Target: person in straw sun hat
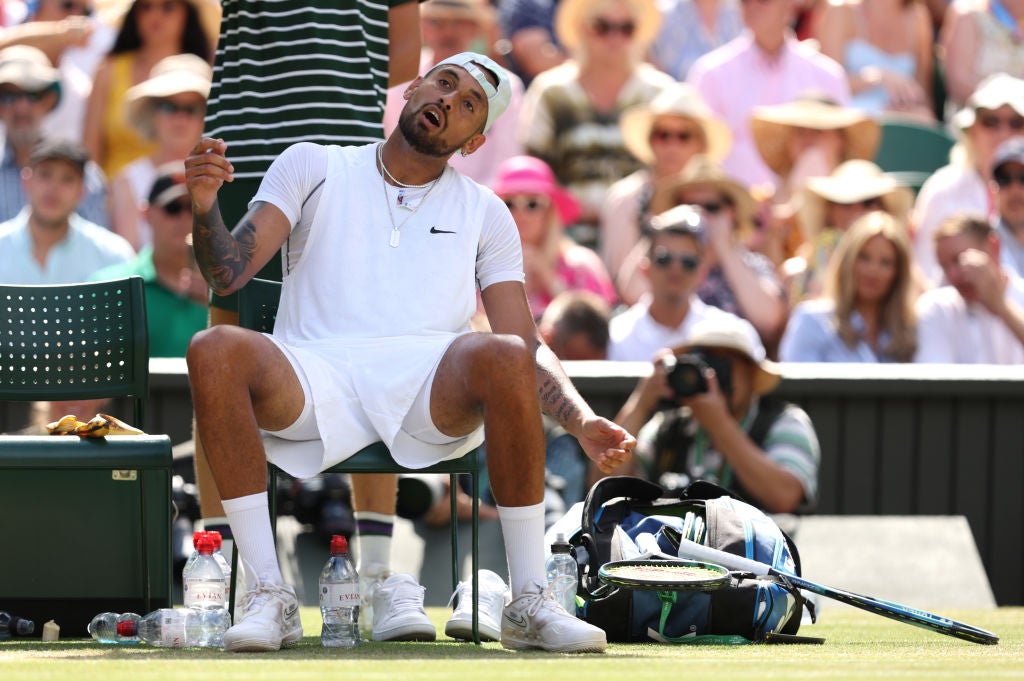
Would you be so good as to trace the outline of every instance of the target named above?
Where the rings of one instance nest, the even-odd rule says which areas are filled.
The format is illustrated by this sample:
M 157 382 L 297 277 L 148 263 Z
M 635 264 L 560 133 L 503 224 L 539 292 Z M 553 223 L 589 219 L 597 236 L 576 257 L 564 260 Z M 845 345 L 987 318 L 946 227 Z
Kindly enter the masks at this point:
M 724 172 L 719 165 L 705 155 L 694 155 L 680 174 L 663 182 L 657 189 L 651 202 L 651 212 L 658 215 L 678 205 L 690 205 L 701 211 L 706 228 L 707 247 L 703 258 L 708 274 L 697 289 L 697 295 L 705 303 L 730 312 L 750 321 L 764 341 L 770 344 L 778 340 L 787 310 L 783 291 L 772 263 L 763 255 L 751 252 L 745 244 L 754 230 L 754 216 L 758 206 L 748 190 Z M 644 255 L 639 245 L 631 254 L 621 272 L 620 289 L 636 299 L 649 290 L 649 279 L 644 277 L 637 266 Z
M 609 187 L 616 181 L 639 169 L 641 165 L 626 148 L 618 125 L 622 112 L 631 106 L 649 101 L 676 81 L 642 60 L 660 25 L 660 15 L 653 0 L 562 0 L 557 11 L 555 25 L 559 40 L 569 51 L 572 59 L 537 76 L 527 89 L 520 115 L 520 138 L 528 154 L 545 160 L 552 168 L 559 182 L 576 195 L 583 209 L 579 220 L 570 230 L 570 236 L 584 245 L 596 246 L 600 209 Z
M 43 51 L 28 45 L 13 45 L 0 51 L 0 127 L 4 128 L 0 160 L 0 184 L 5 188 L 0 197 L 0 221 L 12 219 L 28 204 L 21 176 L 36 145 L 43 139 L 64 139 L 63 135 L 47 135 L 44 125 L 46 118 L 54 109 L 63 95 L 59 72 L 51 63 Z M 75 212 L 89 221 L 104 226 L 109 222 L 106 180 L 98 166 L 90 160 L 85 167 L 85 194 L 78 203 Z
M 156 142 L 156 150 L 126 165 L 110 182 L 111 229 L 123 236 L 138 250 L 150 243 L 152 235 L 140 207 L 157 176 L 157 168 L 166 163 L 184 160 L 191 146 L 202 136 L 207 97 L 211 86 L 212 70 L 208 62 L 195 55 L 184 53 L 165 58 L 154 67 L 148 79 L 128 90 L 125 97 L 126 114 L 129 121 L 144 140 Z
M 806 179 L 812 176 L 827 176 L 843 161 L 853 159 L 874 159 L 882 133 L 878 123 L 857 109 L 840 106 L 826 96 L 815 93 L 807 93 L 799 99 L 782 105 L 757 107 L 752 113 L 751 128 L 754 141 L 762 160 L 779 178 L 772 200 L 772 207 L 767 242 L 762 249 L 774 262 L 779 263 L 794 255 L 802 240 L 795 221 L 795 212 L 799 209 L 797 196 Z
M 101 166 L 108 177 L 113 177 L 127 163 L 152 151 L 155 145 L 142 139 L 125 118 L 124 95 L 128 89 L 144 80 L 159 61 L 169 56 L 182 53 L 194 54 L 212 63 L 221 13 L 220 5 L 214 0 L 136 0 L 129 4 L 121 3 L 118 8 L 124 8 L 117 36 L 111 49 L 97 68 L 93 88 L 88 101 L 83 132 L 83 141 L 91 156 Z
M 682 83 L 665 88 L 653 100 L 630 107 L 622 115 L 619 125 L 625 145 L 629 152 L 646 166 L 612 184 L 601 208 L 600 233 L 600 253 L 610 273 L 616 274 L 640 236 L 640 225 L 650 217 L 650 203 L 655 184 L 682 171 L 687 161 L 695 154 L 705 154 L 717 161 L 723 160 L 731 145 L 731 134 L 725 124 L 718 120 L 692 86 Z
M 651 377 L 641 379 L 614 421 L 639 433 L 636 460 L 647 469 L 640 473 L 663 484 L 671 480 L 709 480 L 737 492 L 756 505 L 770 512 L 791 512 L 815 505 L 820 448 L 810 417 L 797 406 L 769 395 L 781 381 L 780 367 L 765 357 L 765 352 L 742 321 L 730 315 L 708 318 L 694 324 L 683 343 L 657 353 Z M 685 355 L 704 364 L 700 368 L 707 387 L 686 398 L 677 395 L 667 376 Z M 675 407 L 663 409 L 666 399 Z
M 800 196 L 801 207 L 797 218 L 805 240 L 797 255 L 783 264 L 784 279 L 788 284 L 791 301 L 795 303 L 804 298 L 816 296 L 822 291 L 824 274 L 841 236 L 858 217 L 873 210 L 881 210 L 892 216 L 905 231 L 913 199 L 913 192 L 872 162 L 863 160 L 850 160 L 841 164 L 829 175 L 808 178 Z

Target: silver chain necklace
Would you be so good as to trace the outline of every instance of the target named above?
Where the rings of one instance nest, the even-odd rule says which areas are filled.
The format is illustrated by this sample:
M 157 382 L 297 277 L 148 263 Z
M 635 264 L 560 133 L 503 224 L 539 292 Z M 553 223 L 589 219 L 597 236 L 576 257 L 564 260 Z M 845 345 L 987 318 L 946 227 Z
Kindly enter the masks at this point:
M 382 154 L 383 144 L 378 144 L 377 153 L 377 160 L 381 168 L 393 184 L 399 187 L 409 189 L 420 189 L 425 188 L 432 183 L 430 182 L 418 185 L 404 183 L 398 180 L 389 171 L 384 163 Z
M 421 185 L 409 185 L 398 183 L 402 188 L 412 188 L 421 189 L 429 186 L 427 192 L 401 223 L 396 224 L 391 205 L 391 200 L 388 194 L 386 176 L 393 178 L 384 164 L 382 156 L 382 143 L 377 149 L 377 159 L 383 171 L 381 175 L 384 194 L 392 229 L 390 234 L 389 245 L 393 248 L 398 248 L 400 241 L 400 230 L 415 214 L 426 201 L 444 174 L 444 169 L 441 174 L 431 182 Z

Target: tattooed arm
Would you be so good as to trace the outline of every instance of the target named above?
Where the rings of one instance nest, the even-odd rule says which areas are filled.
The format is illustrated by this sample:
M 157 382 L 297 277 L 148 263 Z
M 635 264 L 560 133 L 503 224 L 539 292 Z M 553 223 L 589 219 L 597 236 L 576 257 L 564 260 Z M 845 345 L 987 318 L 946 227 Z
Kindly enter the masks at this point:
M 504 282 L 487 287 L 481 294 L 491 328 L 494 332 L 519 335 L 535 352 L 539 402 L 542 410 L 556 420 L 570 433 L 576 437 L 587 454 L 603 472 L 608 473 L 629 458 L 636 443 L 635 438 L 610 420 L 597 416 L 574 387 L 554 353 L 541 340 L 528 305 L 523 284 L 516 282 Z
M 276 254 L 289 235 L 291 226 L 283 212 L 272 204 L 260 202 L 254 204 L 234 229 L 229 231 L 223 220 L 217 200 L 217 192 L 224 182 L 232 182 L 233 167 L 225 156 L 227 145 L 221 140 L 203 138 L 192 150 L 186 161 L 186 183 L 191 196 L 193 212 L 193 247 L 197 263 L 211 289 L 220 296 L 239 290 Z

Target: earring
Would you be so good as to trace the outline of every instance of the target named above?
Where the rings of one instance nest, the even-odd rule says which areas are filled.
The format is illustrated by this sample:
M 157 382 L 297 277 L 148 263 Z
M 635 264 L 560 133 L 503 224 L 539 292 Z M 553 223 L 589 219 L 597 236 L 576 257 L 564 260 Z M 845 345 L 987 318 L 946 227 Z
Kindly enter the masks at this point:
M 460 150 L 461 157 L 467 157 L 468 155 L 465 149 Z

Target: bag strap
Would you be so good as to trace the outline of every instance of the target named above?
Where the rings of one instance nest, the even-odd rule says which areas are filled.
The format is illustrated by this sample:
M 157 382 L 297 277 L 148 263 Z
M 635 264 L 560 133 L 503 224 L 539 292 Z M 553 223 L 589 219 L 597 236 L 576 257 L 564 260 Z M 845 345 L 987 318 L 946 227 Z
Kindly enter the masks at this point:
M 583 506 L 582 526 L 583 532 L 593 532 L 595 525 L 595 519 L 601 508 L 607 501 L 619 497 L 624 497 L 645 502 L 652 502 L 665 494 L 665 490 L 659 485 L 637 477 L 629 476 L 612 476 L 601 479 L 593 485 L 588 493 Z

